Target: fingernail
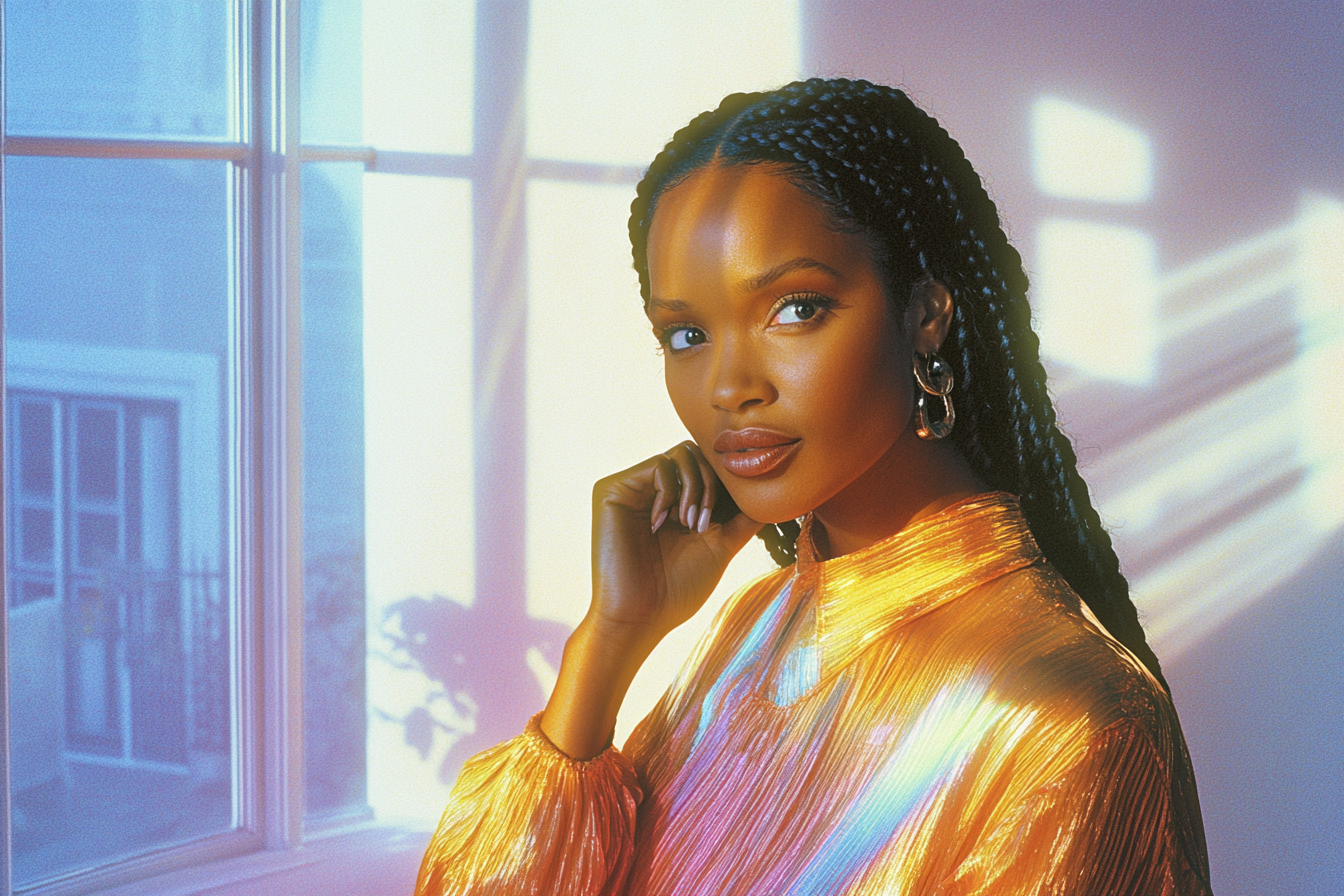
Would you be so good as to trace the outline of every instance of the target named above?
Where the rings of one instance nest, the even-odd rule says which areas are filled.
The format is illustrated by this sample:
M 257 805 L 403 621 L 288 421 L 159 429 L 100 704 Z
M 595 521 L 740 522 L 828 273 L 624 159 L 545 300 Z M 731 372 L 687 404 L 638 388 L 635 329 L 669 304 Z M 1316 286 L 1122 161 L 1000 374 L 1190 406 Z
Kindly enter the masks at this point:
M 694 530 L 698 518 L 699 510 L 697 505 L 693 504 L 688 508 L 684 524 L 688 530 Z
M 711 511 L 709 507 L 706 507 L 700 511 L 697 529 L 699 533 L 703 533 L 707 531 L 710 523 L 710 515 Z
M 665 508 L 663 512 L 655 519 L 652 525 L 652 530 L 655 534 L 659 529 L 666 519 L 670 508 Z

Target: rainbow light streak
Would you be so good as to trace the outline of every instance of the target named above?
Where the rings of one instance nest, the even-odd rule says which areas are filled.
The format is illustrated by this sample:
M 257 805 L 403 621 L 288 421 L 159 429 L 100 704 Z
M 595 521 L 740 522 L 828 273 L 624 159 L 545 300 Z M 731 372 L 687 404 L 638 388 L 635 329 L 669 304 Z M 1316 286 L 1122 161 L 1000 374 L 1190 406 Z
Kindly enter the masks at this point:
M 893 839 L 893 834 L 953 777 L 993 726 L 1008 712 L 1009 705 L 986 699 L 987 686 L 972 679 L 962 684 L 943 687 L 922 712 L 910 731 L 893 749 L 863 792 L 851 805 L 787 892 L 791 896 L 834 893 L 843 890 L 859 872 L 872 866 L 877 854 Z
M 772 694 L 772 700 L 776 706 L 783 708 L 791 705 L 816 686 L 820 678 L 821 662 L 819 647 L 814 635 L 792 649 L 784 663 Z
M 716 707 L 721 710 L 740 688 L 750 682 L 741 676 L 762 649 L 767 635 L 774 630 L 792 591 L 793 582 L 789 581 L 750 630 L 739 649 L 706 695 L 702 703 L 696 733 L 692 743 L 691 753 L 698 747 L 716 715 Z

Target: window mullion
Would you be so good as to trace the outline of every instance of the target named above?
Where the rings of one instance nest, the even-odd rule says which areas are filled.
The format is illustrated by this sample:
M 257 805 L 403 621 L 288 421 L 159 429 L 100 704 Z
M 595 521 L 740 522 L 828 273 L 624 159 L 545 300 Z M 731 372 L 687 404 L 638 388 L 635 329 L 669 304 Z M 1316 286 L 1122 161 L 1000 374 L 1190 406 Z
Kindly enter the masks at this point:
M 247 158 L 247 145 L 241 142 L 219 141 L 144 140 L 110 138 L 50 137 L 13 136 L 6 139 L 5 154 L 12 156 L 31 156 L 126 159 L 181 159 L 243 161 Z
M 259 766 L 243 781 L 260 789 L 252 822 L 262 829 L 268 848 L 298 846 L 302 830 L 302 664 L 301 424 L 299 280 L 300 249 L 298 124 L 299 100 L 299 3 L 286 0 L 256 0 L 253 23 L 255 82 L 254 128 L 253 293 L 248 304 L 257 319 L 245 332 L 255 340 L 255 381 L 243 392 L 257 403 L 243 418 L 257 429 L 243 441 L 258 453 L 254 476 L 243 481 L 257 491 L 244 521 L 244 531 L 253 530 L 259 541 L 241 555 L 256 567 L 248 578 L 254 593 L 244 603 L 244 631 L 255 639 L 241 659 L 256 663 L 259 707 L 242 717 L 257 725 L 252 743 Z
M 9 604 L 8 547 L 9 524 L 6 489 L 0 489 L 0 605 L 0 895 L 7 896 L 11 893 L 11 863 L 12 850 L 10 824 L 11 815 L 9 705 L 8 611 Z M 0 482 L 8 482 L 9 475 L 8 417 L 5 352 L 5 286 L 4 265 L 0 263 Z M 4 258 L 4 213 L 5 193 L 4 160 L 6 124 L 5 107 L 6 86 L 5 45 L 5 20 L 4 3 L 0 1 L 0 262 Z

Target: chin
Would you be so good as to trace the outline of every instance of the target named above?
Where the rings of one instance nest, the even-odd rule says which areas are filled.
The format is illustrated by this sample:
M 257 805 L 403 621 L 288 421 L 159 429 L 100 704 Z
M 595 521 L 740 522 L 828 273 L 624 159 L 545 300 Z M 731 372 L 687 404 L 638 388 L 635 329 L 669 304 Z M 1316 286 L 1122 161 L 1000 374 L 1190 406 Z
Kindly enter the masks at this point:
M 765 524 L 776 524 L 799 519 L 813 510 L 818 502 L 812 502 L 794 495 L 772 494 L 773 489 L 761 489 L 758 484 L 747 485 L 740 482 L 736 488 L 728 488 L 729 493 L 740 510 L 753 520 Z

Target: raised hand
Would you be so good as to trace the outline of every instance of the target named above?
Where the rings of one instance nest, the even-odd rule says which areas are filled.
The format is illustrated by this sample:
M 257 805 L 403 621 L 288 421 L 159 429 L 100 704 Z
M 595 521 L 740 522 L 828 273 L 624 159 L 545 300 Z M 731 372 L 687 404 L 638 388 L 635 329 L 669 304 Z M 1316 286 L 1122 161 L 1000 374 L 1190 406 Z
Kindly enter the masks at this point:
M 600 480 L 594 487 L 592 552 L 593 596 L 588 614 L 567 643 L 558 680 L 541 722 L 542 730 L 560 750 L 579 759 L 596 755 L 608 741 L 627 687 L 649 653 L 668 632 L 691 617 L 707 600 L 733 556 L 747 543 L 760 526 L 736 509 L 698 447 L 689 440 L 621 472 Z
M 600 480 L 594 487 L 592 545 L 593 599 L 588 616 L 599 625 L 642 628 L 654 643 L 695 614 L 716 586 L 730 560 L 752 536 L 760 525 L 739 513 L 696 444 L 688 440 L 629 469 Z M 729 514 L 713 513 L 722 504 Z M 716 516 L 728 516 L 724 523 L 713 521 Z

